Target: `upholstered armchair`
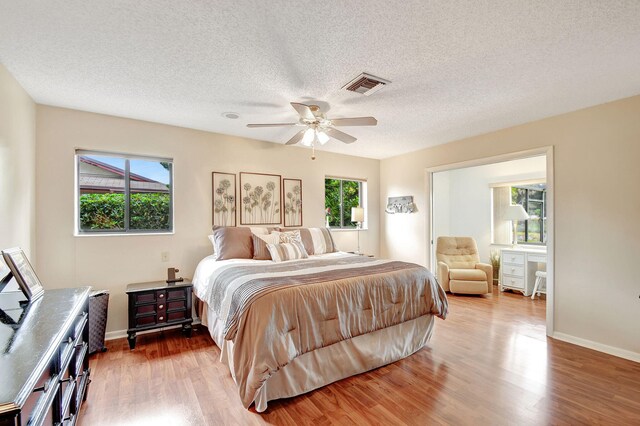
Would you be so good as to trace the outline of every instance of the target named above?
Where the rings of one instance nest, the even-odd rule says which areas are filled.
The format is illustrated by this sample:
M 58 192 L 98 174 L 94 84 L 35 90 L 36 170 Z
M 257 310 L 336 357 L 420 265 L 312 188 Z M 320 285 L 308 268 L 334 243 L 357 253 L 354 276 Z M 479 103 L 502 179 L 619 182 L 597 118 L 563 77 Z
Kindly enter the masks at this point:
M 467 294 L 484 294 L 492 292 L 493 272 L 492 265 L 480 262 L 477 245 L 474 239 L 470 237 L 438 237 L 436 249 L 437 269 L 437 278 L 443 289 L 452 293 Z

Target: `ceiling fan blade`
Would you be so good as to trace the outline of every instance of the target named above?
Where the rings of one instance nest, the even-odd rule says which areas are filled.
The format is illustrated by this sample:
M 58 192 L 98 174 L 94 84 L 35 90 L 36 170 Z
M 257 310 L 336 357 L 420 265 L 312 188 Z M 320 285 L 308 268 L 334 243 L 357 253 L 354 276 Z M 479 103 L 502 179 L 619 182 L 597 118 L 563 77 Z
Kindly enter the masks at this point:
M 334 128 L 328 128 L 324 130 L 324 132 L 335 139 L 336 139 L 348 144 L 354 142 L 358 139 L 354 137 Z
M 308 106 L 304 104 L 291 102 L 291 106 L 297 111 L 301 118 L 308 120 L 315 121 L 316 117 Z
M 287 145 L 292 145 L 297 143 L 301 141 L 307 129 L 306 128 L 302 130 L 294 135 L 290 140 L 285 143 Z
M 331 119 L 332 125 L 337 126 L 373 126 L 377 125 L 377 120 L 373 117 L 355 117 L 353 118 L 345 118 Z
M 264 127 L 275 127 L 290 126 L 294 126 L 298 124 L 296 123 L 274 123 L 270 124 L 247 124 L 247 127 L 251 128 Z

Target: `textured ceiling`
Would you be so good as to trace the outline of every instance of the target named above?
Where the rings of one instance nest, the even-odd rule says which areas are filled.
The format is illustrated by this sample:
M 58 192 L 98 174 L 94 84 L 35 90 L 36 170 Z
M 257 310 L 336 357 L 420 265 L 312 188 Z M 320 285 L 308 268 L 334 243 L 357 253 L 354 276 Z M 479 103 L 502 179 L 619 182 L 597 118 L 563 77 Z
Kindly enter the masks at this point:
M 640 93 L 640 1 L 595 0 L 495 1 L 259 1 L 206 1 L 0 0 L 0 60 L 37 102 L 284 143 L 297 129 L 247 129 L 246 123 L 292 121 L 297 117 L 289 102 L 321 101 L 332 117 L 374 115 L 380 124 L 371 128 L 344 128 L 360 140 L 350 146 L 332 140 L 323 149 L 374 158 L 383 158 Z M 339 90 L 344 84 L 363 71 L 391 80 L 391 84 L 370 97 Z M 224 119 L 221 114 L 230 111 L 241 114 L 238 120 Z

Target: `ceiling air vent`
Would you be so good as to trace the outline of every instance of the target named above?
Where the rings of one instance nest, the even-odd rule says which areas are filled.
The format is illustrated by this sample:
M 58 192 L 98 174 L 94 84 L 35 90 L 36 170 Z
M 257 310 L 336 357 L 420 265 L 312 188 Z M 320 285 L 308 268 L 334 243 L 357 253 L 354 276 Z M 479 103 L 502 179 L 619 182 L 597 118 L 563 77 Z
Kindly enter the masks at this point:
M 386 85 L 390 83 L 390 81 L 365 73 L 362 73 L 357 77 L 346 84 L 343 88 L 349 91 L 356 92 L 368 96 L 376 92 L 382 88 Z

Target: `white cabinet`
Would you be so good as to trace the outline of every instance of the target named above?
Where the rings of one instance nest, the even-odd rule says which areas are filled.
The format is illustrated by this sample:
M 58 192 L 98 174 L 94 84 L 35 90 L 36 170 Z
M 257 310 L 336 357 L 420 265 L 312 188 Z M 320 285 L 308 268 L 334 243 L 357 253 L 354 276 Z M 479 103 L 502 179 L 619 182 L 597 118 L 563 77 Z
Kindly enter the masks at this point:
M 538 263 L 546 263 L 546 252 L 539 250 L 533 250 L 518 248 L 501 250 L 500 277 L 500 290 L 509 289 L 520 291 L 526 296 L 530 296 L 533 290 L 535 279 L 535 275 Z

